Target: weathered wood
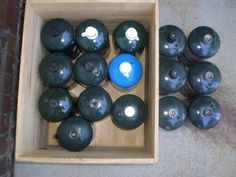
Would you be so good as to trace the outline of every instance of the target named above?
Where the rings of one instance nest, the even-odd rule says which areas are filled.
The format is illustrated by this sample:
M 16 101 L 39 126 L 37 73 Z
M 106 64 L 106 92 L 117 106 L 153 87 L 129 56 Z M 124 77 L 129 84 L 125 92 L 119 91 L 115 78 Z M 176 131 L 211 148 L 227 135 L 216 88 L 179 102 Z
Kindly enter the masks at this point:
M 158 38 L 159 25 L 158 12 L 158 1 L 150 0 L 146 1 L 142 0 L 134 0 L 130 1 L 120 0 L 109 0 L 111 1 L 97 0 L 86 1 L 82 0 L 72 0 L 68 1 L 62 0 L 29 0 L 26 6 L 21 61 L 19 90 L 17 120 L 16 145 L 16 150 L 15 157 L 17 161 L 32 162 L 72 163 L 154 163 L 157 159 L 157 148 L 156 136 L 158 136 L 158 110 L 159 106 L 158 89 L 158 76 L 159 72 L 158 59 L 159 55 Z M 48 123 L 42 119 L 38 111 L 38 99 L 40 95 L 45 88 L 39 79 L 38 68 L 39 63 L 47 52 L 42 46 L 40 42 L 40 31 L 45 21 L 56 17 L 60 17 L 68 19 L 75 25 L 79 24 L 82 20 L 90 18 L 95 18 L 104 22 L 109 29 L 111 35 L 116 26 L 121 22 L 125 20 L 132 19 L 140 21 L 146 28 L 149 34 L 149 43 L 140 57 L 144 70 L 144 74 L 142 79 L 138 86 L 129 92 L 122 92 L 115 89 L 110 83 L 104 87 L 111 95 L 114 102 L 120 96 L 129 93 L 137 95 L 143 99 L 148 105 L 148 115 L 145 124 L 134 130 L 128 131 L 122 130 L 116 127 L 112 122 L 110 116 L 99 122 L 93 123 L 94 136 L 90 147 L 81 152 L 73 153 L 65 150 L 59 147 L 57 142 L 54 138 L 59 123 Z M 77 98 L 84 89 L 82 86 L 78 85 L 70 90 L 71 94 Z M 111 52 L 107 59 L 107 63 L 116 55 L 110 34 Z

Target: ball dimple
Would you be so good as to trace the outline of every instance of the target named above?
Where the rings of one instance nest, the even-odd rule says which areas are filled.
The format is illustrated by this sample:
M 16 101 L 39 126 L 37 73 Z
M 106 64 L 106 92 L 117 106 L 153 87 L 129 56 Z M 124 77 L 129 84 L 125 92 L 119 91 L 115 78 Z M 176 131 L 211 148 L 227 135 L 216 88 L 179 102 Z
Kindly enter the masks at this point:
M 89 72 L 93 71 L 94 67 L 94 64 L 90 62 L 89 62 L 85 64 L 85 69 Z
M 91 108 L 98 108 L 99 104 L 99 101 L 96 99 L 91 99 L 89 102 L 90 109 Z
M 50 29 L 50 34 L 53 36 L 58 36 L 59 35 L 61 30 L 59 29 L 61 28 L 59 28 L 55 26 Z
M 207 117 L 211 117 L 214 113 L 213 109 L 210 107 L 208 107 L 203 110 L 203 114 Z
M 99 77 L 101 75 L 101 71 L 97 69 L 94 69 L 93 74 L 97 77 Z
M 179 74 L 178 71 L 174 70 L 176 69 L 171 69 L 169 72 L 169 78 L 172 79 L 176 79 L 177 78 Z
M 204 76 L 204 78 L 208 81 L 210 81 L 214 79 L 214 73 L 210 71 L 207 71 Z
M 214 37 L 210 34 L 205 34 L 203 38 L 203 42 L 207 44 L 208 43 L 212 42 L 213 38 Z
M 58 107 L 59 105 L 58 101 L 54 99 L 53 99 L 49 101 L 49 107 L 54 108 L 54 109 Z
M 72 131 L 70 134 L 71 139 L 75 139 L 77 136 L 77 132 L 76 131 Z
M 170 109 L 169 112 L 169 116 L 172 118 L 176 116 L 177 114 L 177 110 L 175 109 Z
M 56 64 L 58 63 L 53 62 L 51 64 L 50 62 L 49 69 L 51 72 L 56 72 L 59 68 L 60 67 Z

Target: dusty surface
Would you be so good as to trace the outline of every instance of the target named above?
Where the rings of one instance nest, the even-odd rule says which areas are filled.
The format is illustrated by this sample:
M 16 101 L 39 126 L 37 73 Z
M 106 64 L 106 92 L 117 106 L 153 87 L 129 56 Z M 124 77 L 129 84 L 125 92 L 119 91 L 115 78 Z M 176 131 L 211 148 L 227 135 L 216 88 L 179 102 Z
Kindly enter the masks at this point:
M 63 165 L 41 164 L 32 164 L 16 163 L 15 168 L 15 177 L 52 177 L 56 176 L 71 177 L 78 176 L 93 177 L 104 177 L 108 176 L 121 177 L 140 177 L 153 176 L 170 177 L 174 176 L 187 177 L 236 177 L 236 95 L 235 91 L 236 81 L 235 77 L 236 73 L 236 62 L 235 58 L 236 54 L 236 37 L 234 32 L 236 32 L 236 0 L 200 0 L 196 1 L 190 0 L 160 0 L 160 25 L 170 24 L 174 24 L 182 28 L 187 35 L 194 28 L 200 25 L 207 25 L 213 27 L 219 34 L 221 38 L 221 47 L 219 53 L 210 60 L 219 66 L 222 72 L 223 77 L 222 86 L 213 96 L 218 100 L 222 107 L 223 115 L 222 120 L 216 128 L 208 131 L 201 131 L 193 127 L 189 121 L 184 126 L 173 132 L 167 132 L 160 129 L 159 144 L 159 162 L 154 165 Z

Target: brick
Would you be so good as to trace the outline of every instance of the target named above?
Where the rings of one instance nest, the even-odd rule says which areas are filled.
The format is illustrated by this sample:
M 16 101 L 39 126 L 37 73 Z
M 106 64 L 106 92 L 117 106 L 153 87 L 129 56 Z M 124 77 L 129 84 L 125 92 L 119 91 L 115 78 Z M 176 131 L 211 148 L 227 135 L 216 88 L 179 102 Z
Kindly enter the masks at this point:
M 13 76 L 9 74 L 1 73 L 0 74 L 0 93 L 7 94 L 12 94 L 13 84 Z
M 1 138 L 0 136 L 0 157 L 6 156 L 10 149 L 9 145 L 9 141 L 8 141 L 7 137 L 6 137 Z
M 7 156 L 6 157 L 0 158 L 0 176 L 6 175 L 11 169 L 11 158 Z
M 3 26 L 3 21 L 6 16 L 7 6 L 6 0 L 1 0 L 0 3 L 0 20 L 1 18 L 0 26 Z
M 4 134 L 8 133 L 8 132 L 10 129 L 10 119 L 9 121 L 10 117 L 11 116 L 7 116 L 6 114 L 2 115 L 0 117 L 0 134 Z
M 7 54 L 12 56 L 17 59 L 19 57 L 17 51 L 16 41 L 16 37 L 12 35 L 8 35 L 6 39 L 7 40 L 6 49 Z
M 16 108 L 16 100 L 15 98 L 11 96 L 7 96 L 1 93 L 0 94 L 0 109 L 2 114 L 6 113 L 10 113 L 15 111 L 16 110 L 15 106 Z
M 19 78 L 19 74 L 14 74 L 13 77 L 13 81 L 12 90 L 11 97 L 12 95 L 15 99 L 15 101 L 16 101 L 18 94 L 18 86 Z
M 7 4 L 8 8 L 14 9 L 18 9 L 19 7 L 19 0 L 7 0 Z M 18 19 L 17 18 L 17 20 L 18 20 Z
M 9 74 L 2 72 L 1 71 L 1 67 L 0 70 L 0 94 L 3 94 L 7 96 L 15 96 L 16 98 L 17 94 L 18 86 L 18 81 L 19 77 L 18 72 L 17 70 L 13 70 L 12 73 L 13 74 Z
M 24 10 L 25 4 L 25 0 L 17 0 L 18 4 L 17 2 L 17 8 L 19 8 L 19 10 Z
M 0 51 L 1 53 L 5 52 L 9 55 L 15 58 L 18 58 L 18 56 L 16 42 L 16 35 L 12 34 L 9 29 L 5 28 L 1 28 L 0 31 L 0 40 L 2 45 L 0 49 L 2 51 Z
M 4 52 L 1 52 L 0 50 L 0 72 L 2 72 L 6 73 L 11 74 L 15 71 L 17 71 L 18 73 L 19 67 L 19 61 L 11 56 Z
M 16 97 L 17 96 L 18 84 L 18 73 L 8 74 L 0 72 L 0 94 L 3 94 L 7 96 L 12 96 Z
M 6 137 L 1 139 L 0 140 L 0 176 L 3 177 L 9 176 L 13 176 L 13 167 L 14 163 L 13 158 L 14 138 L 15 120 L 16 102 L 16 98 L 18 83 L 19 58 L 20 48 L 20 39 L 22 35 L 22 28 L 20 29 L 18 28 L 23 26 L 22 25 L 24 5 L 24 0 L 0 0 L 0 133 L 0 137 Z M 4 27 L 4 31 L 1 30 Z
M 14 75 L 13 79 L 13 83 L 12 94 L 11 94 L 15 99 L 15 101 L 14 101 L 16 104 L 18 93 L 18 86 L 19 82 L 18 84 L 19 80 L 19 74 L 15 75 Z
M 0 5 L 0 16 L 2 20 L 1 21 L 0 25 L 6 28 L 9 28 L 12 33 L 17 34 L 18 21 L 19 11 L 17 0 L 1 0 Z
M 6 49 L 7 41 L 6 39 L 2 38 L 0 38 L 0 51 L 2 51 Z
M 12 112 L 14 113 L 4 114 L 0 114 L 0 134 L 4 135 L 3 134 L 7 135 L 6 134 L 10 136 L 9 138 L 13 137 L 15 137 L 10 134 L 15 133 L 16 112 Z

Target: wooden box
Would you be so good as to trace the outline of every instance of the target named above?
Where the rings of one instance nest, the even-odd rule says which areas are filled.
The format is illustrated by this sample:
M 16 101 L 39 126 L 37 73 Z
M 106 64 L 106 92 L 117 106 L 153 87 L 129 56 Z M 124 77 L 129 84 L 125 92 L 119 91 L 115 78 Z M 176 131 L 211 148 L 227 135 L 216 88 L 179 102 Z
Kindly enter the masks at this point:
M 157 152 L 158 148 L 157 144 L 158 134 L 158 113 L 159 91 L 158 87 L 159 71 L 159 47 L 158 30 L 159 32 L 158 15 L 158 0 L 28 0 L 26 4 L 20 72 L 20 76 L 18 100 L 16 140 L 15 156 L 16 161 L 29 162 L 51 163 L 106 164 L 127 163 L 131 164 L 140 163 L 153 163 L 157 161 Z M 54 137 L 57 128 L 59 124 L 48 123 L 41 118 L 38 109 L 38 98 L 45 88 L 39 78 L 38 69 L 39 64 L 43 57 L 48 53 L 41 44 L 40 39 L 40 31 L 44 23 L 50 19 L 59 17 L 67 19 L 76 27 L 82 20 L 94 18 L 101 20 L 108 28 L 111 35 L 116 26 L 122 21 L 130 19 L 139 21 L 145 26 L 149 34 L 149 43 L 140 57 L 144 68 L 144 75 L 139 85 L 134 89 L 128 92 L 139 96 L 148 104 L 148 115 L 145 123 L 140 127 L 134 130 L 128 131 L 122 130 L 116 127 L 112 122 L 110 116 L 101 121 L 93 124 L 94 136 L 90 146 L 81 152 L 70 152 L 60 147 Z M 114 102 L 120 96 L 126 93 L 117 90 L 109 84 L 105 88 L 111 95 Z M 79 85 L 69 91 L 73 96 L 78 97 L 81 92 L 85 89 Z M 108 62 L 115 56 L 114 47 L 110 35 L 111 52 L 106 62 Z

